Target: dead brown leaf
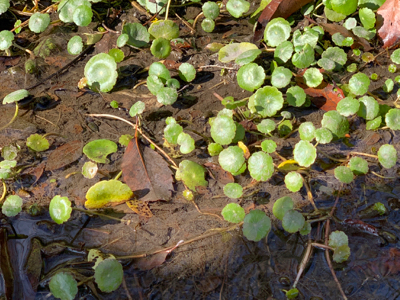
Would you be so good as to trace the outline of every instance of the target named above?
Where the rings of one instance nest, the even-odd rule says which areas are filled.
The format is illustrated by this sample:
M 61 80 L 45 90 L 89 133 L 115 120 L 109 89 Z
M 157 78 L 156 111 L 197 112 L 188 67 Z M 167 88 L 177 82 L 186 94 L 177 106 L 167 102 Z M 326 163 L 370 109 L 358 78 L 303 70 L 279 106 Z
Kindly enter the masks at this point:
M 82 142 L 78 140 L 70 142 L 59 147 L 50 154 L 47 161 L 46 167 L 46 171 L 50 171 L 58 169 L 72 163 L 81 157 L 82 153 Z
M 24 170 L 22 174 L 27 174 L 35 176 L 35 180 L 32 184 L 32 186 L 39 180 L 42 175 L 46 165 L 46 163 L 44 162 L 35 167 Z
M 148 201 L 167 200 L 171 197 L 171 193 L 173 190 L 173 174 L 165 160 L 156 152 L 150 148 L 142 144 L 137 138 L 133 138 L 129 143 L 124 155 L 123 158 L 121 167 L 122 171 L 122 177 L 124 181 L 132 190 L 137 198 L 142 201 Z
M 144 202 L 140 200 L 130 200 L 126 202 L 126 203 L 129 208 L 137 214 L 142 217 L 149 218 L 153 217 L 153 215 L 149 207 L 147 202 Z
M 155 267 L 159 266 L 164 263 L 168 255 L 182 243 L 184 241 L 179 241 L 175 246 L 168 248 L 165 250 L 154 254 L 150 256 L 144 257 L 138 259 L 135 264 L 138 269 L 142 270 L 150 270 L 154 268 Z
M 378 36 L 382 39 L 384 48 L 387 48 L 397 44 L 400 42 L 400 0 L 387 0 L 377 11 L 377 30 Z
M 209 163 L 205 163 L 204 165 L 209 171 L 213 176 L 216 181 L 224 185 L 229 184 L 227 183 L 232 183 L 234 182 L 234 178 L 231 173 L 228 172 L 224 170 L 220 167 L 220 165 L 214 163 L 208 162 Z

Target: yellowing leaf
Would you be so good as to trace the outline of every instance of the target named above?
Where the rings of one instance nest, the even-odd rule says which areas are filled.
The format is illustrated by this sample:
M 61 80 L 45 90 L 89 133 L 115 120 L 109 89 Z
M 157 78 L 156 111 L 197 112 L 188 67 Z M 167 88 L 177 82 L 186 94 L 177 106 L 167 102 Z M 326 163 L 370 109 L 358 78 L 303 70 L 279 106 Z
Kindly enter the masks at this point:
M 278 167 L 279 170 L 288 171 L 295 171 L 300 169 L 304 169 L 304 168 L 299 166 L 297 161 L 292 159 L 293 160 L 287 160 L 281 163 Z
M 107 181 L 102 181 L 97 183 L 90 188 L 87 193 L 86 196 L 87 201 L 85 203 L 85 207 L 89 209 L 93 209 L 100 208 L 107 206 L 118 204 L 126 201 L 133 197 L 133 193 L 129 187 L 125 184 L 117 180 L 111 180 Z
M 245 158 L 248 159 L 250 156 L 250 152 L 248 148 L 243 142 L 239 141 L 238 144 L 239 147 L 243 150 Z
M 130 209 L 140 216 L 147 218 L 149 218 L 153 217 L 153 215 L 148 205 L 148 203 L 140 200 L 135 200 L 130 200 L 126 202 L 126 203 Z

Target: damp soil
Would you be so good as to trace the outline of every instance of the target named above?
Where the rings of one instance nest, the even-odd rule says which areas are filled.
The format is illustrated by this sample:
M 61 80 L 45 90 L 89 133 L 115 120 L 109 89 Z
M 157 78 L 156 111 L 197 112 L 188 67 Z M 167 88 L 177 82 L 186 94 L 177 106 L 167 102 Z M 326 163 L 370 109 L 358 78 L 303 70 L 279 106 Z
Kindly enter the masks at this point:
M 250 41 L 253 27 L 245 20 L 237 21 L 223 17 L 213 34 L 202 33 L 200 26 L 193 37 L 181 22 L 181 34 L 192 47 L 181 49 L 175 47 L 168 59 L 175 62 L 189 62 L 198 69 L 196 79 L 183 87 L 177 102 L 171 106 L 161 106 L 142 83 L 146 76 L 145 68 L 155 61 L 149 50 L 124 49 L 126 58 L 119 66 L 119 80 L 113 91 L 107 94 L 78 89 L 77 84 L 82 77 L 85 64 L 94 54 L 107 51 L 115 46 L 117 35 L 109 32 L 94 49 L 62 73 L 30 90 L 35 99 L 31 107 L 21 110 L 15 123 L 0 132 L 0 148 L 13 143 L 21 145 L 17 165 L 26 167 L 16 178 L 6 181 L 8 193 L 20 195 L 24 201 L 24 211 L 12 218 L 2 217 L 2 247 L 8 247 L 13 280 L 7 282 L 3 268 L 3 282 L 13 283 L 13 299 L 53 299 L 48 290 L 48 275 L 60 268 L 78 268 L 90 275 L 92 265 L 86 263 L 87 250 L 95 248 L 119 257 L 124 267 L 124 283 L 113 293 L 96 293 L 87 285 L 80 285 L 78 299 L 286 299 L 284 292 L 294 282 L 307 242 L 306 237 L 285 232 L 271 214 L 275 199 L 288 195 L 294 199 L 297 207 L 310 212 L 312 208 L 307 199 L 307 192 L 303 187 L 298 193 L 290 193 L 284 186 L 284 174 L 278 172 L 267 182 L 253 183 L 248 173 L 234 179 L 246 188 L 244 198 L 235 201 L 223 196 L 223 176 L 209 167 L 207 175 L 208 187 L 200 190 L 194 200 L 199 209 L 182 197 L 183 185 L 177 181 L 171 200 L 148 203 L 153 217 L 145 218 L 133 213 L 126 204 L 99 211 L 104 214 L 125 220 L 121 222 L 74 210 L 68 222 L 57 226 L 46 211 L 50 201 L 56 195 L 67 196 L 77 208 L 84 208 L 86 191 L 97 182 L 115 177 L 119 173 L 125 148 L 120 145 L 117 152 L 109 156 L 110 164 L 99 164 L 99 171 L 94 179 L 86 179 L 80 174 L 82 165 L 89 160 L 83 153 L 71 163 L 58 169 L 46 168 L 50 155 L 58 148 L 73 141 L 82 145 L 97 139 L 109 139 L 116 142 L 122 134 L 134 134 L 132 127 L 118 120 L 89 116 L 89 114 L 109 114 L 135 122 L 126 111 L 138 100 L 145 102 L 146 108 L 141 120 L 143 131 L 162 147 L 165 119 L 172 115 L 196 141 L 196 149 L 191 154 L 173 158 L 177 164 L 184 158 L 203 164 L 218 163 L 217 158 L 206 155 L 207 140 L 194 132 L 210 137 L 209 118 L 215 116 L 223 107 L 218 97 L 233 96 L 236 100 L 250 96 L 236 84 L 236 67 L 233 63 L 224 70 L 216 55 L 204 49 L 210 42 Z M 373 171 L 387 178 L 381 178 L 371 174 L 360 176 L 342 190 L 336 215 L 339 220 L 360 219 L 376 227 L 382 234 L 378 236 L 339 222 L 333 223 L 332 230 L 342 230 L 349 236 L 351 255 L 347 263 L 333 265 L 345 293 L 351 299 L 399 299 L 400 256 L 397 251 L 400 221 L 400 186 L 398 165 L 390 170 L 383 169 L 372 159 L 367 158 Z M 65 51 L 67 41 L 75 32 L 71 29 L 53 26 L 40 36 L 41 40 L 51 37 L 60 50 L 41 60 L 38 74 L 25 74 L 23 68 L 26 57 L 22 57 L 19 63 L 0 74 L 0 98 L 12 91 L 37 84 L 73 59 Z M 391 143 L 400 152 L 399 134 L 383 130 L 365 131 L 365 121 L 355 116 L 350 121 L 352 132 L 350 138 L 318 147 L 329 155 L 338 158 L 346 156 L 349 151 L 375 153 L 381 144 Z M 218 217 L 223 207 L 230 202 L 240 203 L 247 211 L 254 208 L 263 210 L 274 220 L 272 229 L 267 238 L 257 243 L 248 241 L 238 228 L 225 232 L 216 230 L 230 225 Z M 323 250 L 314 249 L 312 258 L 297 286 L 300 292 L 299 299 L 338 299 L 339 292 L 328 267 Z M 309 182 L 317 207 L 330 210 L 341 186 L 332 174 L 337 162 L 320 154 L 310 172 Z M 163 263 L 149 270 L 141 270 L 138 258 L 120 258 L 148 254 L 176 245 L 180 241 L 191 241 L 171 252 Z M 296 125 L 309 120 L 319 127 L 324 111 L 310 105 L 307 109 L 287 108 L 296 118 Z M 25 146 L 25 139 L 33 133 L 48 134 L 51 146 L 46 152 L 34 153 Z M 275 137 L 280 155 L 290 160 L 294 145 L 300 140 L 297 132 L 284 139 Z M 371 86 L 371 91 L 379 94 L 383 79 L 396 76 L 381 70 L 387 67 L 370 64 L 365 72 L 378 73 L 382 79 Z M 363 216 L 363 210 L 377 202 L 383 203 L 389 212 L 382 216 Z M 0 128 L 14 115 L 14 105 L 1 106 Z M 132 8 L 120 17 L 130 22 L 142 21 L 146 16 Z M 199 6 L 177 11 L 188 20 L 200 12 Z M 248 132 L 245 140 L 251 151 L 260 138 Z M 271 61 L 271 55 L 263 55 L 258 62 L 268 67 Z M 321 224 L 312 230 L 316 239 L 322 241 Z M 38 105 L 40 96 L 51 100 L 48 108 Z M 119 109 L 112 109 L 109 104 L 113 99 L 119 103 Z M 274 163 L 280 164 L 279 157 L 274 156 Z M 385 101 L 395 101 L 390 94 Z M 4 286 L 0 286 L 0 292 L 4 293 Z M 34 208 L 37 214 L 30 214 Z

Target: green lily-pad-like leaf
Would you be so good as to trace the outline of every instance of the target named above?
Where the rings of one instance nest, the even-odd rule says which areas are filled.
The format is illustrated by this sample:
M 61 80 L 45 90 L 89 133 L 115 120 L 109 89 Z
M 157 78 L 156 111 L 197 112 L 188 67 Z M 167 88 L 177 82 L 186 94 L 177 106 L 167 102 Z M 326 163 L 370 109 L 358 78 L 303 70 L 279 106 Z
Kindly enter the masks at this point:
M 34 151 L 39 152 L 49 149 L 49 143 L 47 139 L 41 135 L 37 134 L 32 134 L 27 138 L 27 142 L 26 143 L 27 147 Z
M 386 124 L 390 129 L 395 130 L 400 130 L 400 109 L 394 108 L 395 109 L 390 109 L 386 115 L 385 116 L 385 120 Z
M 218 58 L 220 62 L 227 63 L 234 60 L 235 60 L 243 53 L 250 50 L 257 50 L 258 48 L 257 46 L 251 43 L 245 42 L 241 43 L 235 43 L 229 44 L 223 47 L 219 50 Z
M 394 84 L 393 80 L 389 78 L 390 79 L 387 79 L 384 83 L 383 87 L 382 87 L 385 93 L 388 93 L 392 92 L 393 88 L 394 88 Z
M 11 46 L 14 39 L 14 35 L 11 31 L 7 30 L 4 30 L 0 32 L 0 50 L 6 50 Z
M 83 153 L 90 159 L 96 162 L 101 163 L 109 163 L 109 160 L 107 158 L 108 155 L 117 151 L 118 148 L 116 143 L 112 141 L 105 139 L 99 139 L 90 142 L 83 147 Z
M 123 34 L 127 34 L 128 36 L 127 44 L 136 47 L 142 47 L 147 46 L 150 40 L 150 35 L 146 28 L 147 27 L 145 27 L 139 23 L 126 23 L 123 28 L 122 33 Z
M 223 152 L 223 148 L 220 144 L 216 143 L 210 143 L 207 148 L 208 152 L 210 156 L 215 156 L 219 155 L 222 150 Z
M 262 52 L 261 50 L 257 49 L 252 49 L 254 50 L 249 50 L 244 52 L 238 56 L 235 60 L 235 63 L 241 66 L 253 62 Z
M 75 24 L 82 27 L 87 26 L 90 24 L 93 16 L 93 12 L 91 7 L 87 5 L 81 5 L 77 7 L 76 8 L 73 13 L 73 20 Z
M 117 47 L 121 48 L 125 46 L 129 40 L 129 35 L 125 33 L 123 33 L 117 38 L 117 42 L 116 43 Z
M 359 10 L 359 14 L 360 20 L 364 28 L 369 29 L 371 29 L 375 27 L 376 17 L 375 19 L 375 14 L 370 8 L 364 7 Z
M 239 198 L 242 196 L 243 192 L 243 188 L 240 184 L 234 183 L 229 183 L 225 185 L 223 189 L 225 195 L 230 198 Z
M 217 18 L 218 17 L 220 13 L 220 9 L 217 3 L 210 1 L 208 1 L 203 4 L 202 9 L 203 13 L 205 17 L 213 20 Z
M 284 180 L 285 182 L 286 187 L 292 192 L 296 192 L 300 190 L 303 185 L 303 177 L 298 173 L 294 171 L 287 173 Z
M 108 181 L 101 181 L 92 186 L 86 193 L 86 198 L 85 207 L 88 209 L 94 209 L 101 208 L 113 203 L 117 203 L 127 201 L 133 197 L 133 193 L 129 187 L 129 186 L 117 180 L 110 180 Z
M 245 162 L 244 152 L 243 151 L 240 147 L 236 146 L 231 146 L 226 149 L 220 152 L 218 160 L 219 160 L 219 164 L 221 165 L 222 169 L 231 173 L 235 173 L 238 172 Z
M 288 89 L 286 93 L 287 98 L 286 99 L 289 105 L 293 106 L 298 107 L 302 106 L 305 102 L 306 100 L 306 94 L 302 88 L 298 86 L 293 86 Z
M 275 130 L 276 126 L 275 122 L 273 120 L 269 119 L 263 119 L 257 126 L 257 130 L 263 133 L 268 134 L 274 130 Z
M 114 258 L 107 258 L 99 263 L 95 269 L 95 276 L 94 274 L 95 281 L 101 291 L 109 293 L 116 290 L 121 284 L 123 280 L 123 269 L 121 264 Z
M 158 102 L 164 105 L 171 105 L 177 101 L 178 97 L 178 93 L 176 89 L 171 87 L 162 87 L 157 93 L 156 97 Z
M 321 73 L 319 69 L 315 68 L 309 68 L 305 71 L 304 75 L 305 83 L 310 87 L 316 87 L 320 85 L 323 79 L 323 75 Z
M 293 34 L 293 44 L 295 49 L 301 49 L 305 44 L 309 44 L 310 46 L 314 48 L 317 44 L 319 37 L 319 33 L 311 29 L 310 29 L 301 34 L 300 30 L 296 30 Z
M 36 12 L 29 18 L 29 29 L 34 32 L 36 33 L 40 33 L 44 31 L 48 26 L 50 23 L 50 16 L 47 14 Z
M 164 38 L 160 37 L 156 39 L 152 42 L 152 44 L 150 50 L 153 56 L 157 57 L 155 58 L 163 59 L 167 58 L 170 54 L 172 49 L 170 43 L 170 41 Z
M 17 195 L 11 195 L 7 197 L 2 206 L 2 213 L 7 216 L 9 217 L 13 217 L 17 215 L 22 209 L 23 200 Z
M 231 143 L 235 136 L 236 132 L 236 127 L 235 123 L 231 117 L 224 115 L 220 115 L 215 118 L 212 124 L 211 129 L 211 136 L 215 142 L 220 144 L 223 145 L 227 145 Z
M 53 197 L 50 203 L 49 207 L 49 211 L 50 215 L 54 222 L 58 223 L 56 224 L 61 224 L 69 220 L 72 211 L 71 204 L 71 203 L 67 197 L 62 197 L 58 195 L 54 197 Z
M 196 71 L 192 64 L 187 63 L 183 63 L 179 66 L 178 73 L 179 71 L 179 76 L 182 80 L 186 82 L 190 82 L 194 80 L 196 76 Z
M 115 61 L 117 63 L 122 62 L 125 57 L 125 56 L 122 50 L 115 48 L 111 49 L 110 49 L 108 53 Z
M 162 79 L 155 75 L 149 75 L 146 80 L 147 86 L 149 90 L 153 95 L 157 95 L 160 90 L 164 87 L 164 84 Z
M 301 51 L 295 53 L 292 57 L 292 62 L 294 66 L 301 69 L 309 67 L 314 61 L 315 60 L 314 49 L 308 44 L 306 44 L 302 49 Z
M 349 81 L 349 86 L 348 84 L 349 89 L 353 94 L 358 95 L 363 95 L 368 92 L 368 89 L 370 84 L 370 80 L 366 74 L 362 73 L 357 73 L 353 75 Z
M 177 90 L 180 88 L 180 84 L 178 80 L 174 78 L 170 78 L 172 79 L 168 79 L 165 84 L 166 84 L 167 87 L 173 88 Z
M 131 139 L 132 140 L 134 137 L 132 135 L 126 134 L 125 135 L 121 135 L 118 142 L 122 145 L 122 146 L 127 147 Z
M 344 50 L 338 47 L 329 47 L 327 50 L 322 53 L 321 58 L 318 62 L 318 65 L 322 68 L 328 71 L 337 71 L 342 68 L 345 64 L 347 60 L 347 55 L 344 51 Z
M 91 7 L 91 5 L 89 1 L 85 0 L 62 0 L 58 5 L 58 15 L 61 21 L 65 23 L 67 23 L 74 22 L 74 13 L 77 8 L 82 5 L 86 6 Z
M 348 184 L 352 182 L 354 178 L 353 172 L 352 171 L 349 167 L 343 166 L 339 166 L 335 168 L 334 173 L 335 178 L 339 180 L 340 182 Z
M 279 124 L 278 127 L 278 131 L 280 136 L 283 137 L 287 135 L 292 132 L 293 128 L 293 125 L 291 121 L 289 120 L 285 120 Z
M 374 38 L 375 36 L 376 30 L 374 29 L 368 30 L 365 28 L 361 26 L 357 26 L 351 30 L 357 36 L 361 38 L 366 38 L 364 39 L 370 40 Z
M 268 154 L 264 152 L 258 151 L 260 152 L 256 152 L 251 155 L 248 161 L 248 167 L 250 174 L 250 176 L 254 179 L 258 181 L 265 181 L 272 177 L 274 171 L 274 167 L 272 157 Z
M 315 135 L 315 127 L 312 122 L 305 122 L 301 124 L 298 129 L 300 135 L 300 139 L 303 140 L 307 141 L 311 141 L 314 139 Z
M 206 18 L 201 22 L 201 26 L 204 31 L 210 33 L 215 29 L 215 24 L 214 20 L 213 20 L 209 18 Z
M 97 164 L 89 161 L 90 162 L 85 162 L 85 163 L 82 168 L 82 174 L 85 178 L 90 179 L 94 178 L 97 173 L 98 169 L 98 168 Z M 129 139 L 125 145 L 126 146 L 127 146 L 130 140 Z
M 270 21 L 266 27 L 264 33 L 264 40 L 269 46 L 274 47 L 278 46 L 279 45 L 290 37 L 291 29 L 289 22 L 282 18 L 278 17 Z
M 277 146 L 275 142 L 271 140 L 265 140 L 261 143 L 261 147 L 264 152 L 268 153 L 272 153 L 276 151 Z
M 378 151 L 378 159 L 381 164 L 384 168 L 389 169 L 396 165 L 397 159 L 397 152 L 393 145 L 392 145 L 384 144 L 386 145 L 382 145 Z
M 238 71 L 237 75 L 237 79 L 238 83 L 241 88 L 246 90 L 252 92 L 256 89 L 258 89 L 264 83 L 265 77 L 265 72 L 263 68 L 255 63 L 249 63 L 249 64 L 242 66 Z
M 117 65 L 113 57 L 108 54 L 104 53 L 99 53 L 90 59 L 85 66 L 84 73 L 90 86 L 97 82 L 100 86 L 100 90 L 103 92 L 107 92 L 111 91 L 115 84 L 118 76 Z
M 236 18 L 240 18 L 242 15 L 248 11 L 250 7 L 250 3 L 244 0 L 229 0 L 226 5 L 226 8 L 231 15 Z
M 170 72 L 164 64 L 159 62 L 155 62 L 150 65 L 148 73 L 150 75 L 154 75 L 156 76 L 165 82 L 171 78 Z
M 129 115 L 132 117 L 139 115 L 143 113 L 145 109 L 145 103 L 141 101 L 137 101 L 136 103 L 132 105 L 129 111 Z
M 393 51 L 390 57 L 393 63 L 400 64 L 400 49 L 397 49 Z
M 366 174 L 368 171 L 368 162 L 364 159 L 360 157 L 352 157 L 349 162 L 349 167 L 351 170 L 355 175 L 359 175 Z
M 10 5 L 10 0 L 1 0 L 0 3 L 0 15 L 4 13 L 9 9 Z
M 153 22 L 150 26 L 148 30 L 148 31 L 152 37 L 157 38 L 161 38 L 159 37 L 169 40 L 171 40 L 179 37 L 179 27 L 176 23 L 171 20 L 158 20 L 160 21 Z
M 182 132 L 178 135 L 177 142 L 180 146 L 180 152 L 184 154 L 187 154 L 191 152 L 195 149 L 195 142 L 194 140 L 190 135 L 183 132 Z
M 224 219 L 225 220 L 232 223 L 238 223 L 244 220 L 245 216 L 245 211 L 239 204 L 233 203 L 228 203 L 223 209 L 221 213 Z
M 73 300 L 78 292 L 78 287 L 77 282 L 74 278 L 70 273 L 63 272 L 59 272 L 52 277 L 49 283 L 49 286 L 51 294 L 55 297 L 64 300 Z
M 367 96 L 363 97 L 359 99 L 360 106 L 358 111 L 357 114 L 361 117 L 367 120 L 371 120 L 377 117 L 379 113 L 379 104 L 373 97 Z
M 14 160 L 4 160 L 0 162 L 0 169 L 10 169 L 16 166 L 17 162 Z
M 176 174 L 176 179 L 178 180 L 182 180 L 185 185 L 190 189 L 193 191 L 196 191 L 196 187 L 199 186 L 207 186 L 208 182 L 204 179 L 205 177 L 205 169 L 200 165 L 192 161 L 187 160 L 184 160 L 179 164 L 179 168 Z
M 347 260 L 351 254 L 350 249 L 348 245 L 343 245 L 336 248 L 335 249 L 332 257 L 334 262 L 341 263 Z
M 344 47 L 349 47 L 353 45 L 354 41 L 355 40 L 351 37 L 345 37 L 341 34 L 338 32 L 332 35 L 332 40 L 337 46 Z M 347 58 L 346 59 L 347 61 Z
M 346 234 L 344 232 L 340 231 L 333 231 L 329 236 L 329 246 L 333 248 L 336 248 L 344 245 L 348 245 L 348 238 Z
M 265 87 L 258 89 L 254 95 L 253 101 L 249 101 L 249 108 L 254 107 L 255 111 L 263 117 L 271 117 L 275 115 L 283 106 L 283 97 L 281 92 L 275 87 L 265 86 Z
M 346 97 L 339 101 L 339 102 L 336 109 L 341 115 L 347 117 L 353 115 L 358 112 L 358 111 L 360 107 L 360 102 L 352 97 Z
M 376 117 L 375 119 L 367 121 L 366 124 L 366 129 L 369 130 L 374 130 L 379 128 L 382 123 L 382 117 L 380 116 Z
M 3 104 L 6 104 L 16 102 L 21 100 L 29 96 L 29 92 L 28 91 L 24 89 L 20 89 L 20 90 L 15 91 L 5 96 L 3 100 Z
M 292 56 L 293 52 L 293 46 L 292 42 L 288 41 L 284 41 L 277 46 L 274 52 L 274 58 L 279 64 L 283 64 L 287 62 Z
M 358 0 L 330 0 L 331 9 L 338 13 L 343 14 L 347 16 L 352 14 L 357 10 Z
M 283 218 L 287 211 L 292 210 L 294 206 L 294 203 L 291 197 L 285 196 L 276 200 L 273 206 L 273 213 L 276 218 L 280 220 L 283 220 Z
M 82 52 L 83 46 L 82 38 L 79 36 L 77 35 L 73 37 L 68 41 L 67 48 L 68 53 L 72 55 L 77 55 Z
M 249 240 L 257 242 L 266 237 L 271 229 L 271 221 L 269 217 L 263 211 L 259 210 L 252 210 L 244 217 L 243 232 L 244 236 Z
M 333 134 L 340 138 L 345 136 L 348 133 L 349 129 L 349 123 L 347 119 L 343 116 L 339 114 L 339 112 L 333 110 L 325 113 L 321 122 L 322 127 L 329 129 Z
M 294 233 L 302 229 L 305 223 L 305 219 L 303 215 L 299 212 L 295 210 L 291 209 L 293 210 L 288 210 L 285 214 L 282 220 L 282 226 L 286 231 L 290 233 Z
M 164 137 L 170 145 L 177 145 L 178 141 L 178 137 L 183 131 L 183 127 L 176 123 L 172 123 L 167 125 L 164 130 Z
M 294 154 L 294 158 L 298 163 L 301 166 L 308 167 L 315 162 L 316 156 L 316 150 L 314 146 L 309 142 L 302 140 L 301 139 L 295 146 L 293 154 Z
M 272 73 L 271 80 L 271 84 L 276 87 L 279 88 L 283 88 L 287 86 L 290 82 L 292 78 L 292 72 L 288 69 L 284 67 L 276 67 Z

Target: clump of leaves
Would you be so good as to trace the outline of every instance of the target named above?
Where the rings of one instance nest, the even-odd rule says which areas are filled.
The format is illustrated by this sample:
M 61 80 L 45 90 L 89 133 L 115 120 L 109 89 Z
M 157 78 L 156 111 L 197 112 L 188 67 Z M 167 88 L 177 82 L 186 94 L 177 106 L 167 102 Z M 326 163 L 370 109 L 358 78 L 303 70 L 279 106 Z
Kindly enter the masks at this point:
M 329 236 L 329 246 L 333 248 L 334 249 L 333 260 L 338 263 L 340 263 L 346 261 L 350 255 L 350 249 L 348 245 L 348 238 L 346 234 L 344 232 L 340 231 L 333 231 Z

